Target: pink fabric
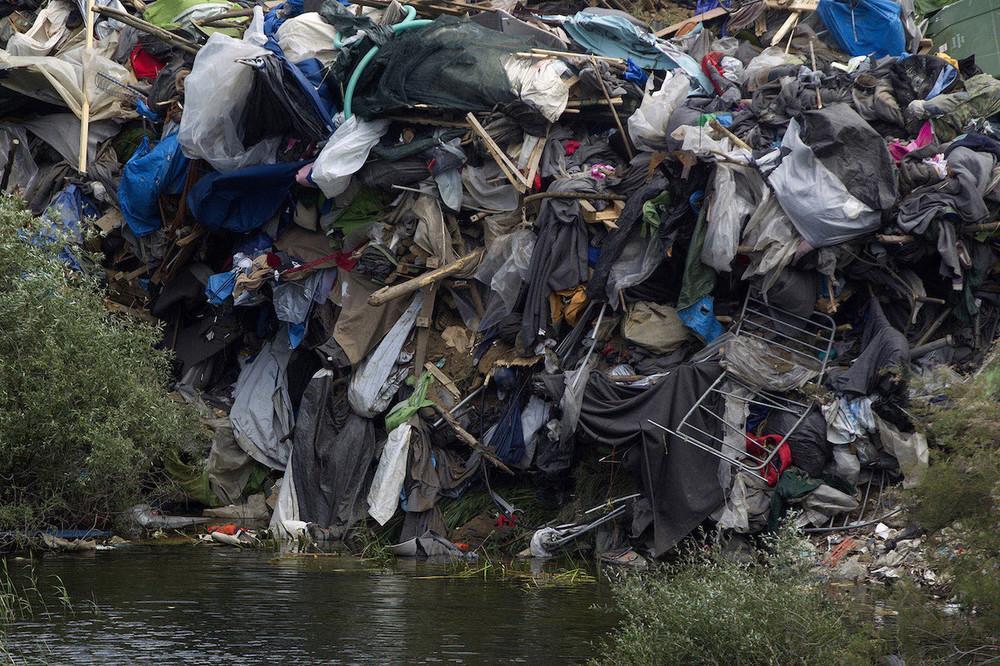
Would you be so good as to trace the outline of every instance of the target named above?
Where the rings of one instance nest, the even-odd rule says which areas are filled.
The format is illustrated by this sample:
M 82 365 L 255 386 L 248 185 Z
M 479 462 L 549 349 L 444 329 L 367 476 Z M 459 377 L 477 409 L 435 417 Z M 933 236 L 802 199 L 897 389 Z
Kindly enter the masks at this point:
M 921 128 L 914 140 L 906 144 L 898 140 L 892 142 L 889 146 L 889 151 L 894 160 L 897 162 L 901 161 L 906 155 L 913 151 L 924 147 L 932 143 L 934 138 L 933 131 L 930 121 L 927 121 Z

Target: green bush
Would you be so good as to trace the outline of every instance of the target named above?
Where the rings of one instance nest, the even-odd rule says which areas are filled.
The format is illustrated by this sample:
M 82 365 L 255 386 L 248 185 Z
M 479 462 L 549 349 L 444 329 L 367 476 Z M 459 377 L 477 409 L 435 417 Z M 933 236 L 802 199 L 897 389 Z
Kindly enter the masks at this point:
M 805 561 L 797 555 L 796 536 L 786 528 L 777 540 L 775 555 L 760 563 L 740 563 L 724 556 L 718 547 L 690 551 L 677 561 L 643 573 L 627 575 L 615 586 L 618 610 L 625 616 L 618 630 L 603 648 L 603 656 L 595 663 L 636 665 L 643 664 L 866 664 L 876 662 L 881 643 L 861 630 L 849 605 L 811 579 Z
M 154 349 L 160 335 L 154 327 L 107 314 L 97 280 L 69 269 L 57 258 L 63 244 L 54 242 L 42 247 L 25 239 L 37 239 L 40 225 L 17 201 L 5 196 L 0 197 L 0 466 L 0 529 L 29 530 L 41 527 L 102 524 L 138 497 L 162 451 L 189 438 L 189 414 L 167 396 L 168 356 Z

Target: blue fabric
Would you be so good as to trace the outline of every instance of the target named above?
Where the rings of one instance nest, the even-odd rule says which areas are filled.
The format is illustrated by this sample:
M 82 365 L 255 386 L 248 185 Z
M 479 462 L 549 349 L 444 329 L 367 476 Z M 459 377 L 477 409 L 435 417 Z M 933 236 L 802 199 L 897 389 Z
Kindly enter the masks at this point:
M 929 100 L 944 92 L 955 80 L 958 75 L 958 71 L 953 67 L 949 65 L 941 70 L 934 85 L 925 97 L 926 100 Z
M 497 456 L 505 463 L 509 465 L 516 465 L 523 459 L 526 453 L 521 417 L 522 417 L 521 400 L 526 383 L 518 372 L 511 368 L 500 368 L 494 375 L 494 379 L 498 392 L 498 399 L 502 391 L 506 407 L 489 441 L 489 445 L 494 448 Z
M 161 116 L 150 108 L 142 98 L 137 98 L 136 107 L 136 111 L 140 116 L 149 120 L 152 122 L 158 122 L 161 120 Z
M 232 271 L 210 275 L 207 282 L 204 292 L 209 303 L 216 306 L 222 305 L 225 300 L 231 296 L 234 290 L 236 279 L 236 274 Z
M 723 333 L 723 328 L 714 315 L 714 301 L 713 297 L 706 295 L 686 308 L 677 311 L 678 316 L 684 325 L 698 336 L 705 344 L 709 344 Z
M 53 197 L 48 207 L 40 218 L 49 224 L 32 237 L 23 230 L 20 235 L 24 240 L 38 246 L 47 245 L 65 238 L 79 244 L 83 243 L 82 220 L 86 218 L 95 219 L 101 214 L 94 204 L 78 185 L 71 183 Z M 58 257 L 74 270 L 80 270 L 81 266 L 74 249 L 65 245 Z
M 117 194 L 122 215 L 131 230 L 139 237 L 150 234 L 161 227 L 160 211 L 158 203 L 159 197 L 164 194 L 177 194 L 181 192 L 189 163 L 188 158 L 183 155 L 175 132 L 161 140 L 152 150 L 146 137 L 124 167 Z
M 611 15 L 598 15 L 580 12 L 562 22 L 563 28 L 571 38 L 587 52 L 607 57 L 630 59 L 641 69 L 673 70 L 680 68 L 707 93 L 714 92 L 711 83 L 693 58 L 649 32 L 642 30 L 624 17 Z
M 627 68 L 624 76 L 626 80 L 632 81 L 641 87 L 645 86 L 648 79 L 648 76 L 645 71 L 641 68 L 630 58 L 627 61 Z
M 306 323 L 288 323 L 288 336 L 290 348 L 297 349 L 301 343 L 305 336 L 306 330 Z
M 268 221 L 288 202 L 290 190 L 295 181 L 295 174 L 307 161 L 254 166 L 225 173 L 213 172 L 201 177 L 191 189 L 188 195 L 188 205 L 196 220 L 210 229 L 222 229 L 242 233 L 253 231 Z
M 905 54 L 905 36 L 900 14 L 900 5 L 894 0 L 854 0 L 854 10 L 848 0 L 821 0 L 817 10 L 821 19 L 840 48 L 852 56 L 871 55 L 875 57 L 892 56 L 897 57 Z

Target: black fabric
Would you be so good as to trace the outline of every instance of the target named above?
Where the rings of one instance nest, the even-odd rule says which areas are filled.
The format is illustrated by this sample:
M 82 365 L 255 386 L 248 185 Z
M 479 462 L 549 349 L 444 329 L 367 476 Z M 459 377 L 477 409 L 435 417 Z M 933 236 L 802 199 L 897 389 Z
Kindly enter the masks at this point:
M 584 397 L 577 432 L 579 438 L 628 450 L 627 465 L 638 477 L 651 508 L 653 530 L 652 549 L 654 557 L 662 555 L 693 530 L 723 503 L 723 493 L 717 477 L 718 458 L 653 426 L 650 419 L 673 429 L 721 373 L 721 368 L 716 362 L 681 366 L 654 386 L 644 390 L 618 386 L 597 372 L 591 374 Z M 693 426 L 718 435 L 719 421 L 699 410 L 690 422 Z M 721 399 L 707 406 L 721 414 Z
M 586 225 L 581 216 L 579 200 L 567 198 L 546 198 L 542 202 L 536 222 L 537 238 L 533 251 L 528 274 L 519 301 L 523 305 L 521 330 L 523 350 L 530 354 L 541 329 L 547 329 L 549 316 L 548 296 L 550 292 L 576 287 L 587 280 L 588 236 Z M 596 192 L 593 179 L 588 178 L 555 180 L 550 187 L 550 191 Z
M 766 426 L 767 434 L 785 435 L 792 432 L 787 441 L 791 452 L 791 464 L 803 470 L 811 477 L 820 477 L 828 462 L 832 459 L 833 445 L 827 440 L 826 433 L 827 426 L 825 418 L 819 409 L 814 406 L 797 427 L 792 431 L 798 419 L 798 415 L 780 410 L 772 410 L 767 419 Z
M 811 148 L 817 159 L 835 175 L 852 194 L 874 210 L 886 210 L 891 208 L 898 197 L 898 189 L 894 164 L 883 139 L 864 119 L 847 104 L 839 103 L 802 113 L 800 138 Z
M 399 33 L 382 47 L 360 77 L 353 103 L 354 112 L 365 118 L 406 109 L 417 103 L 428 104 L 435 108 L 468 111 L 484 111 L 515 101 L 515 96 L 502 62 L 504 57 L 516 52 L 529 51 L 534 45 L 530 39 L 514 37 L 493 31 L 466 20 L 442 16 L 431 25 Z
M 376 434 L 373 422 L 351 412 L 346 394 L 347 380 L 336 380 L 330 373 L 319 373 L 308 385 L 301 401 L 293 435 L 291 462 L 300 519 L 330 529 L 331 538 L 340 538 L 358 521 L 364 518 L 367 510 L 366 491 L 370 481 L 376 445 Z
M 268 137 L 281 137 L 292 136 L 314 142 L 325 140 L 330 136 L 330 129 L 326 121 L 319 113 L 314 102 L 288 73 L 285 64 L 275 56 L 269 54 L 253 60 L 254 64 L 254 78 L 241 123 L 244 133 L 243 140 L 246 145 L 253 145 Z
M 891 325 L 877 300 L 872 296 L 868 305 L 861 343 L 863 350 L 849 369 L 831 378 L 831 385 L 837 392 L 853 396 L 861 396 L 868 395 L 876 391 L 886 396 L 898 392 L 900 386 L 894 375 L 906 367 L 909 361 L 909 345 L 905 336 Z
M 601 253 L 592 275 L 587 284 L 587 294 L 590 299 L 600 302 L 607 301 L 607 284 L 612 268 L 633 235 L 638 229 L 643 216 L 643 206 L 646 201 L 662 193 L 666 185 L 666 180 L 658 176 L 649 184 L 635 191 L 628 199 L 617 221 L 618 229 L 611 231 L 606 238 L 601 249 Z

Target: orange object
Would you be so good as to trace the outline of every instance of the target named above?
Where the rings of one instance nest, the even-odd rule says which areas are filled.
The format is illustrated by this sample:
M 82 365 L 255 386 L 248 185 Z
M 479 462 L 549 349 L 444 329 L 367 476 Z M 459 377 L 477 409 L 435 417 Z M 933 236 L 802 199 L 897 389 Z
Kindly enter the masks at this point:
M 207 526 L 207 532 L 210 534 L 214 532 L 217 532 L 231 536 L 235 536 L 239 530 L 235 524 L 229 523 L 231 524 Z

